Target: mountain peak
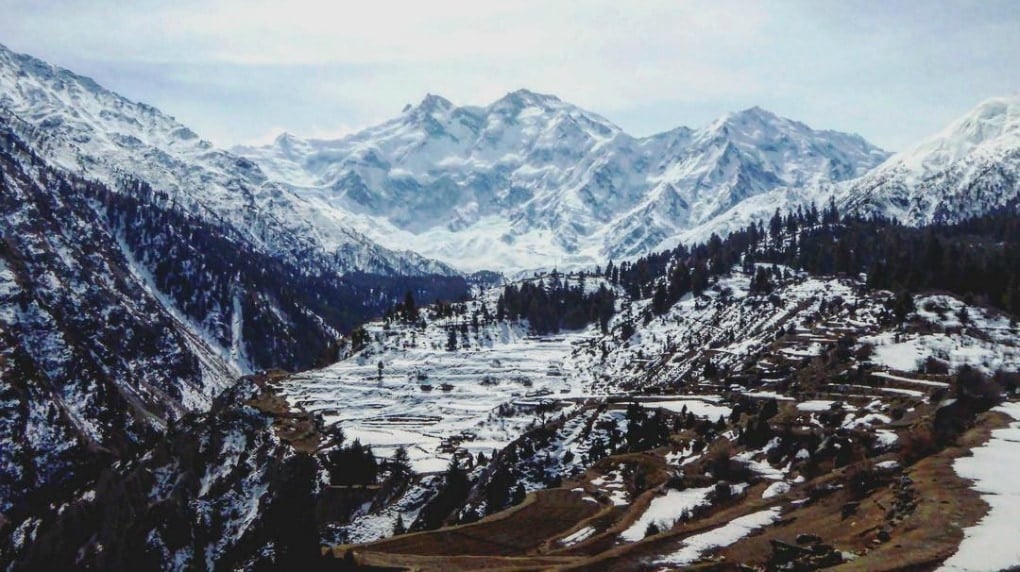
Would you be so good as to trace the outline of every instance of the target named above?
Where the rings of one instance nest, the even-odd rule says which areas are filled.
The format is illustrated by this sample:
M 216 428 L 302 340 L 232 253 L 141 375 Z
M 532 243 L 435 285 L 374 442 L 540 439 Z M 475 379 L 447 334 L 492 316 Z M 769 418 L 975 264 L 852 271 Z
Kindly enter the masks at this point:
M 732 113 L 731 116 L 745 118 L 752 118 L 762 120 L 770 120 L 783 119 L 776 114 L 757 105 Z
M 525 88 L 520 88 L 507 94 L 503 97 L 522 101 L 537 102 L 560 102 L 561 100 L 553 94 L 544 94 L 532 91 Z
M 753 124 L 763 125 L 765 124 L 772 125 L 789 122 L 791 121 L 759 106 L 754 106 L 738 111 L 728 113 L 719 119 L 719 124 L 733 126 Z
M 1020 131 L 1020 93 L 1015 95 L 990 98 L 981 102 L 972 110 L 949 127 L 951 131 L 975 141 L 982 141 L 1000 136 L 1006 133 Z
M 913 225 L 960 221 L 971 216 L 1014 205 L 1020 200 L 1020 192 L 1014 183 L 1020 170 L 1017 151 L 1020 147 L 1020 94 L 984 100 L 934 135 L 891 157 L 879 167 L 856 181 L 845 190 L 845 201 L 849 206 L 862 212 L 879 212 Z
M 424 111 L 425 112 L 445 111 L 454 107 L 454 104 L 449 100 L 441 96 L 430 93 L 426 94 L 426 95 L 415 109 Z
M 289 132 L 284 131 L 275 138 L 272 145 L 280 150 L 289 154 L 293 154 L 297 149 L 296 148 L 306 143 L 302 139 Z
M 492 109 L 510 109 L 516 111 L 529 107 L 538 107 L 544 109 L 563 105 L 562 100 L 555 96 L 550 94 L 542 94 L 522 88 L 514 91 L 509 92 L 490 106 Z
M 790 126 L 801 126 L 808 130 L 813 131 L 799 123 L 779 116 L 758 106 L 754 106 L 743 110 L 730 112 L 720 117 L 707 126 L 696 132 L 698 138 L 708 140 L 723 140 L 730 141 L 735 137 L 741 138 L 748 137 L 754 140 L 771 137 L 777 133 L 788 131 Z
M 274 140 L 274 144 L 279 146 L 280 145 L 285 145 L 290 144 L 297 140 L 297 137 L 291 133 L 286 131 L 282 131 Z
M 981 149 L 1011 148 L 1020 146 L 1020 94 L 987 99 L 953 122 L 942 131 L 909 149 L 890 158 L 888 165 L 900 165 L 917 174 L 958 161 Z

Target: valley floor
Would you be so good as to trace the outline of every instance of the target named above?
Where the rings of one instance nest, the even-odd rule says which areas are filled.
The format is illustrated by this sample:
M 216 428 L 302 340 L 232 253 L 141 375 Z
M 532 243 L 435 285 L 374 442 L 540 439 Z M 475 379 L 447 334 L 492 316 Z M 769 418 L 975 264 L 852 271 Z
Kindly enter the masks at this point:
M 315 412 L 385 458 L 405 446 L 418 477 L 405 492 L 385 503 L 368 503 L 335 529 L 337 541 L 327 553 L 362 566 L 426 570 L 523 569 L 648 570 L 692 566 L 702 569 L 729 569 L 733 566 L 886 570 L 907 569 L 992 570 L 1018 563 L 1004 538 L 1016 516 L 1016 489 L 1003 469 L 1016 443 L 1016 401 L 983 413 L 971 388 L 949 372 L 966 365 L 983 377 L 1020 366 L 1015 327 L 1006 318 L 942 295 L 918 296 L 916 314 L 903 326 L 889 322 L 885 293 L 866 293 L 850 281 L 792 276 L 768 299 L 748 293 L 748 277 L 736 272 L 700 297 L 687 297 L 661 317 L 649 314 L 646 300 L 622 305 L 607 335 L 595 329 L 532 337 L 526 323 L 488 322 L 472 327 L 468 318 L 484 304 L 494 307 L 496 291 L 467 304 L 461 316 L 428 320 L 425 326 L 377 322 L 368 326 L 369 346 L 332 366 L 281 380 L 278 386 L 292 405 Z M 464 461 L 475 487 L 452 522 L 477 522 L 390 537 L 396 517 L 414 523 L 439 488 L 451 460 Z M 525 501 L 504 511 L 486 505 L 486 491 L 503 471 L 528 491 Z M 645 422 L 669 429 L 639 443 Z M 621 335 L 625 323 L 636 324 L 633 336 Z

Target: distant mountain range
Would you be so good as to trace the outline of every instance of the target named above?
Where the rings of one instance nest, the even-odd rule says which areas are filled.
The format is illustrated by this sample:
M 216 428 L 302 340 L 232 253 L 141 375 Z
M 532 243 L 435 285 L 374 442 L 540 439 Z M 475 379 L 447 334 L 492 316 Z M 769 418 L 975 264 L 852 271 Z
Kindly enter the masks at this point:
M 520 89 L 485 107 L 458 107 L 442 97 L 429 95 L 417 106 L 408 106 L 399 117 L 339 140 L 304 140 L 285 133 L 268 147 L 240 147 L 233 150 L 259 164 L 271 179 L 287 185 L 297 196 L 352 215 L 348 220 L 365 234 L 385 245 L 414 244 L 418 252 L 461 268 L 511 270 L 596 263 L 605 259 L 632 257 L 674 244 L 678 233 L 701 225 L 751 197 L 781 187 L 797 187 L 856 178 L 882 162 L 889 155 L 856 135 L 817 130 L 758 108 L 729 114 L 698 130 L 682 127 L 644 138 L 634 138 L 604 118 L 549 96 Z
M 909 150 L 892 156 L 855 135 L 816 130 L 756 107 L 725 116 L 698 130 L 681 127 L 645 138 L 631 137 L 606 119 L 552 97 L 520 89 L 485 107 L 459 107 L 433 94 L 392 120 L 338 140 L 305 140 L 286 133 L 265 147 L 240 147 L 233 150 L 261 165 L 270 178 L 288 186 L 297 195 L 348 215 L 347 222 L 380 243 L 394 247 L 410 244 L 421 254 L 466 269 L 518 270 L 539 267 L 589 265 L 613 258 L 632 257 L 687 240 L 702 240 L 771 215 L 775 208 L 827 202 L 831 196 L 848 209 L 895 217 L 910 225 L 952 220 L 1015 203 L 1020 133 L 1017 97 L 990 99 L 940 133 Z
M 296 504 L 286 494 L 295 478 L 312 490 L 319 478 L 297 466 L 299 479 L 274 465 L 293 451 L 267 431 L 310 416 L 281 408 L 276 396 L 253 379 L 284 379 L 284 373 L 270 371 L 235 386 L 238 376 L 264 370 L 303 370 L 333 362 L 344 344 L 384 345 L 389 327 L 345 338 L 352 330 L 387 311 L 410 291 L 417 302 L 464 299 L 477 283 L 497 281 L 497 274 L 464 275 L 483 268 L 511 274 L 541 268 L 592 267 L 728 232 L 783 210 L 835 200 L 841 209 L 895 218 L 911 226 L 953 221 L 1020 203 L 1020 97 L 988 100 L 932 138 L 892 156 L 855 135 L 816 130 L 757 108 L 729 114 L 698 130 L 682 127 L 644 138 L 631 137 L 607 120 L 548 95 L 518 90 L 485 107 L 459 107 L 434 94 L 387 122 L 333 142 L 282 135 L 272 145 L 221 150 L 155 108 L 127 100 L 86 78 L 0 46 L 0 398 L 0 531 L 0 560 L 31 545 L 36 531 L 70 498 L 88 504 L 100 479 L 124 479 L 101 495 L 115 514 L 137 505 L 151 508 L 151 527 L 163 526 L 167 507 L 149 502 L 147 489 L 173 500 L 179 528 L 209 529 L 182 549 L 173 529 L 157 539 L 150 557 L 160 562 L 175 550 L 214 564 L 232 549 L 245 558 L 270 532 L 250 515 L 274 514 Z M 220 474 L 219 465 L 254 450 L 252 465 Z M 66 518 L 89 535 L 98 527 L 74 511 Z M 412 341 L 427 331 L 411 319 L 402 326 Z M 456 331 L 433 329 L 432 352 Z M 30 556 L 46 561 L 48 540 L 32 546 Z M 366 360 L 382 382 L 383 362 Z M 197 466 L 192 446 L 199 441 L 203 452 Z M 210 419 L 188 417 L 211 409 Z
M 846 212 L 889 217 L 911 226 L 958 222 L 969 217 L 1001 209 L 1016 209 L 1020 201 L 1020 95 L 988 99 L 938 133 L 887 159 L 878 166 L 859 177 L 842 182 L 820 181 L 801 186 L 781 187 L 748 199 L 699 226 L 682 233 L 680 238 L 691 241 L 704 240 L 713 232 L 723 234 L 746 225 L 750 221 L 768 218 L 777 208 L 787 210 L 811 202 L 819 203 L 833 198 Z
M 896 217 L 909 225 L 953 220 L 1017 203 L 1020 148 L 1020 102 L 1015 98 L 989 100 L 933 138 L 893 157 L 857 136 L 817 130 L 756 108 L 728 115 L 697 131 L 683 127 L 645 138 L 633 138 L 605 119 L 552 97 L 520 89 L 485 107 L 459 107 L 433 94 L 388 122 L 333 142 L 283 135 L 271 146 L 223 151 L 151 106 L 129 101 L 82 76 L 0 47 L 0 184 L 3 188 L 0 260 L 0 332 L 8 341 L 1 363 L 3 379 L 24 389 L 2 428 L 4 435 L 32 434 L 31 455 L 5 460 L 3 513 L 30 499 L 34 491 L 61 485 L 83 449 L 105 451 L 117 456 L 186 412 L 202 409 L 240 373 L 266 368 L 305 369 L 327 358 L 340 334 L 383 311 L 410 289 L 421 300 L 461 297 L 468 289 L 458 270 L 492 269 L 513 272 L 543 267 L 593 265 L 636 256 L 769 217 L 776 208 L 837 200 L 844 208 Z

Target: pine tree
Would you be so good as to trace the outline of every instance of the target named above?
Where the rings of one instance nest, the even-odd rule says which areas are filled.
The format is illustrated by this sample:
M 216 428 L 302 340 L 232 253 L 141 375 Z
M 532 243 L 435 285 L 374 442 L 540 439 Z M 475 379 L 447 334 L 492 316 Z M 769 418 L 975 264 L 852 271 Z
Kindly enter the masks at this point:
M 497 301 L 496 320 L 501 322 L 506 319 L 506 307 L 504 295 L 500 295 Z
M 661 531 L 659 526 L 654 522 L 649 522 L 646 528 L 644 535 L 645 538 L 659 534 Z
M 391 463 L 393 471 L 396 474 L 405 476 L 412 473 L 412 469 L 408 453 L 406 449 L 403 445 L 399 445 L 393 453 Z
M 659 283 L 655 291 L 652 302 L 652 310 L 655 315 L 663 315 L 669 308 L 669 301 L 665 284 Z
M 708 282 L 709 274 L 707 266 L 703 260 L 698 260 L 695 264 L 691 277 L 691 289 L 695 296 L 700 296 L 708 286 Z
M 522 483 L 518 483 L 514 491 L 512 498 L 512 504 L 515 505 L 522 503 L 526 497 L 526 492 L 524 488 Z
M 916 310 L 913 297 L 909 292 L 904 290 L 897 295 L 892 304 L 892 310 L 897 323 L 902 324 L 906 319 L 908 315 Z
M 774 213 L 773 217 L 770 219 L 769 230 L 770 237 L 775 241 L 780 237 L 783 226 L 783 220 L 781 212 L 777 207 Z
M 404 312 L 404 318 L 405 322 L 410 323 L 418 322 L 419 314 L 412 292 L 408 290 L 405 295 L 403 308 Z

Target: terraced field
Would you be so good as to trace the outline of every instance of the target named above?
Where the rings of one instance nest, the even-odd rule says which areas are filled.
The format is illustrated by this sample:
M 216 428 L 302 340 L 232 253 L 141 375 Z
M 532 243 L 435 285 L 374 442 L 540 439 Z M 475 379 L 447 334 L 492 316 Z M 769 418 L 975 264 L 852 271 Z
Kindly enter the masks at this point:
M 976 492 L 954 472 L 954 460 L 986 442 L 1011 417 L 1001 412 L 982 413 L 956 428 L 950 441 L 936 442 L 952 415 L 971 415 L 948 397 L 969 394 L 957 387 L 957 370 L 965 365 L 988 376 L 1001 368 L 1020 369 L 1020 351 L 1008 319 L 942 295 L 921 296 L 908 323 L 891 322 L 886 305 L 889 293 L 864 293 L 851 281 L 793 277 L 769 300 L 748 294 L 747 277 L 735 272 L 701 297 L 683 299 L 661 318 L 646 314 L 647 301 L 624 303 L 606 334 L 591 330 L 540 338 L 526 336 L 526 324 L 484 324 L 458 337 L 458 349 L 446 349 L 449 328 L 466 329 L 454 320 L 437 320 L 420 329 L 372 324 L 369 348 L 325 370 L 295 376 L 282 385 L 289 401 L 320 414 L 384 455 L 400 444 L 409 446 L 421 481 L 388 505 L 359 513 L 342 528 L 355 543 L 329 546 L 331 555 L 369 567 L 430 570 L 497 569 L 648 570 L 692 566 L 727 569 L 737 562 L 766 568 L 782 565 L 868 569 L 928 568 L 951 556 L 987 509 Z M 391 524 L 398 516 L 413 522 L 450 458 L 472 459 L 482 452 L 492 465 L 467 465 L 479 488 L 510 462 L 528 495 L 524 503 L 469 524 L 391 537 Z M 652 448 L 630 451 L 632 404 L 669 428 Z M 485 514 L 484 491 L 477 487 L 460 514 Z M 621 335 L 626 322 L 641 323 L 631 337 Z

